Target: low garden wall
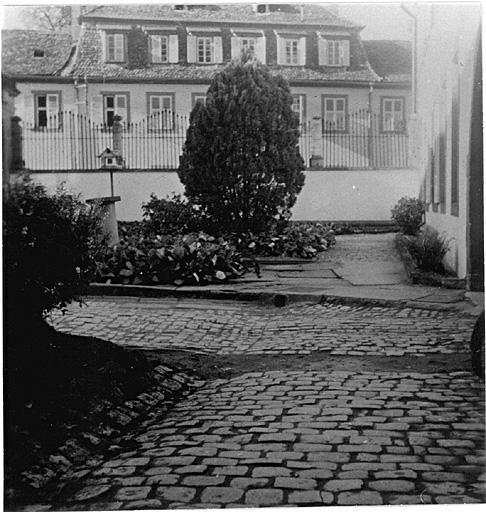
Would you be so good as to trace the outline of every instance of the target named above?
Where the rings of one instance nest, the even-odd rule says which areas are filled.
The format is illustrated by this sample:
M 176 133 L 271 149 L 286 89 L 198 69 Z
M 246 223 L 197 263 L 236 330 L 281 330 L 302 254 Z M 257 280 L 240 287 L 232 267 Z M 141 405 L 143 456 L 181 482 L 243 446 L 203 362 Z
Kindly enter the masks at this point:
M 306 183 L 293 210 L 293 220 L 346 221 L 390 221 L 390 210 L 402 196 L 418 196 L 420 187 L 420 174 L 417 170 L 405 169 L 377 170 L 325 170 L 318 168 L 306 171 Z M 151 193 L 164 197 L 173 193 L 183 193 L 183 187 L 175 171 L 119 171 L 114 174 L 114 192 L 122 198 L 116 206 L 118 219 L 127 221 L 140 220 L 142 215 L 141 204 L 148 201 Z M 80 172 L 40 172 L 32 173 L 32 177 L 52 192 L 60 183 L 65 182 L 69 190 L 79 193 L 86 199 L 93 197 L 111 195 L 109 172 L 99 171 Z

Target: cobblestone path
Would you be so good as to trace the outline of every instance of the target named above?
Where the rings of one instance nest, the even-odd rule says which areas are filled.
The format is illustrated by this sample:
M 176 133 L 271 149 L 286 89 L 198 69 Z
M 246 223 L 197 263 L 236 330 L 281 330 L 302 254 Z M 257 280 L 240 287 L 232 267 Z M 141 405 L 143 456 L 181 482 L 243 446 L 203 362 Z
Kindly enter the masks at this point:
M 53 314 L 52 322 L 57 329 L 81 335 L 90 334 L 119 344 L 152 349 L 173 348 L 191 350 L 196 352 L 228 354 L 241 353 L 255 354 L 266 353 L 295 354 L 309 354 L 316 351 L 326 351 L 333 355 L 379 355 L 394 356 L 438 353 L 447 354 L 466 351 L 475 319 L 452 312 L 421 309 L 400 309 L 380 307 L 359 307 L 340 305 L 296 305 L 285 309 L 265 308 L 253 304 L 187 300 L 178 302 L 174 299 L 124 299 L 108 300 L 94 299 L 87 302 L 88 307 L 71 306 L 69 315 Z
M 55 508 L 81 510 L 204 508 L 278 506 L 476 503 L 485 501 L 486 488 L 483 384 L 467 370 L 449 373 L 409 371 L 347 372 L 345 366 L 331 371 L 281 371 L 247 372 L 233 378 L 212 380 L 165 415 L 149 419 L 132 434 L 126 448 L 120 455 L 108 455 L 103 464 L 91 470 Z M 283 309 L 266 309 L 254 305 L 170 300 L 115 301 L 90 300 L 88 309 L 72 308 L 66 316 L 52 318 L 57 329 L 103 337 L 120 343 L 155 348 L 180 348 L 238 353 L 274 351 L 281 354 L 331 350 L 335 354 L 374 354 L 464 352 L 475 319 L 448 312 L 407 309 L 299 305 Z

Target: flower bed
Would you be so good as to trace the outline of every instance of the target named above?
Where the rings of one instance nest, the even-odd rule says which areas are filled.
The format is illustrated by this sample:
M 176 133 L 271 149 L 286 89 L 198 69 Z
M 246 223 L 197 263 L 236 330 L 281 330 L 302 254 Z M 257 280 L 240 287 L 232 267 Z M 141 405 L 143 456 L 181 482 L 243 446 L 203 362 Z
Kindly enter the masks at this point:
M 121 228 L 121 240 L 115 247 L 103 249 L 97 262 L 95 281 L 103 283 L 155 285 L 160 284 L 191 285 L 201 285 L 213 283 L 223 283 L 241 276 L 247 269 L 242 263 L 240 255 L 232 244 L 222 238 L 211 237 L 203 233 L 180 236 L 145 235 L 132 224 L 125 230 Z
M 315 258 L 321 252 L 326 251 L 336 243 L 334 231 L 327 225 L 316 223 L 303 223 L 298 225 L 292 223 L 280 233 L 264 233 L 256 235 L 251 234 L 244 237 L 239 237 L 234 240 L 239 251 L 246 256 L 250 255 L 256 257 L 261 256 L 265 257 L 269 256 L 278 257 L 293 257 L 309 259 Z

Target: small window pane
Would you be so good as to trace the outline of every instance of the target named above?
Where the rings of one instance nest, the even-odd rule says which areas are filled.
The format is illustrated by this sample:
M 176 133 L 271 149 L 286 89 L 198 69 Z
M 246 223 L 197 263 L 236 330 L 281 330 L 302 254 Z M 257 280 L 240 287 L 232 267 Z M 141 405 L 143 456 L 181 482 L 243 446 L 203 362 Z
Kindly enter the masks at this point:
M 154 109 L 160 109 L 160 98 L 157 96 L 152 96 L 151 99 L 151 108 Z
M 47 125 L 47 113 L 45 110 L 42 110 L 38 111 L 38 125 L 41 127 L 46 127 Z
M 114 108 L 114 97 L 112 96 L 106 96 L 106 104 L 107 108 Z
M 396 101 L 395 104 L 395 112 L 401 112 L 402 108 L 401 108 L 402 106 L 401 101 Z
M 166 110 L 168 110 L 172 108 L 172 104 L 171 99 L 170 97 L 163 97 L 162 100 L 162 108 Z
M 122 95 L 116 97 L 116 103 L 118 108 L 125 108 L 126 106 L 126 97 Z
M 336 110 L 340 111 L 344 111 L 344 100 L 340 99 L 338 99 L 336 103 Z
M 39 108 L 40 107 L 46 107 L 46 96 L 37 96 L 37 100 Z
M 331 111 L 333 110 L 333 105 L 334 103 L 332 99 L 327 99 L 326 102 L 326 110 Z

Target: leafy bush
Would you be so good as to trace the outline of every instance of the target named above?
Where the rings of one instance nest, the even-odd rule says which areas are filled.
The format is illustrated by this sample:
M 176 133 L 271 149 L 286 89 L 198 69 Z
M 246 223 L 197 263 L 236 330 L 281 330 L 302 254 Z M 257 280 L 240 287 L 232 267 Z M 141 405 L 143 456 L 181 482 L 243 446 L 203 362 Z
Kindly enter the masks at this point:
M 240 61 L 233 62 L 215 76 L 208 90 L 206 105 L 198 102 L 191 114 L 189 127 L 178 172 L 180 180 L 184 184 L 186 197 L 214 222 L 223 232 L 258 233 L 268 229 L 280 217 L 287 217 L 304 183 L 304 164 L 298 148 L 299 133 L 297 116 L 292 110 L 292 96 L 288 85 L 281 76 L 272 76 L 268 68 L 249 56 L 243 56 Z
M 426 226 L 424 230 L 415 237 L 411 237 L 407 239 L 408 249 L 418 268 L 426 272 L 435 272 L 441 274 L 446 274 L 443 263 L 443 259 L 449 248 L 449 242 L 445 237 L 441 235 L 433 228 Z
M 271 232 L 267 234 L 250 234 L 238 237 L 235 240 L 238 249 L 243 255 L 266 256 L 273 256 L 277 257 L 282 256 L 304 258 L 311 258 L 316 257 L 319 252 L 325 251 L 335 244 L 335 238 L 334 231 L 327 226 L 320 224 L 310 223 L 308 224 L 291 224 L 280 233 L 275 232 Z
M 100 244 L 101 228 L 100 217 L 96 211 L 96 206 L 90 207 L 65 191 L 60 189 L 55 195 L 48 195 L 44 187 L 33 183 L 26 175 L 11 186 L 4 200 L 4 274 L 6 293 L 6 311 L 8 323 L 20 318 L 22 323 L 37 322 L 46 313 L 54 308 L 64 308 L 82 289 L 88 282 Z
M 110 248 L 106 247 L 98 260 L 96 278 L 97 282 L 153 285 L 162 284 L 189 285 L 200 285 L 212 283 L 222 283 L 241 276 L 245 271 L 239 255 L 230 243 L 221 238 L 217 239 L 203 233 L 173 236 L 167 235 L 150 236 L 141 233 L 123 236 L 118 245 Z
M 415 235 L 423 224 L 423 220 L 425 212 L 425 203 L 421 200 L 417 198 L 402 197 L 391 211 L 392 218 L 401 228 L 405 235 Z
M 147 234 L 173 235 L 182 234 L 201 230 L 203 224 L 201 214 L 191 205 L 182 199 L 180 195 L 173 194 L 172 198 L 160 199 L 154 194 L 151 194 L 149 202 L 142 205 L 143 215 L 144 219 L 143 226 Z

